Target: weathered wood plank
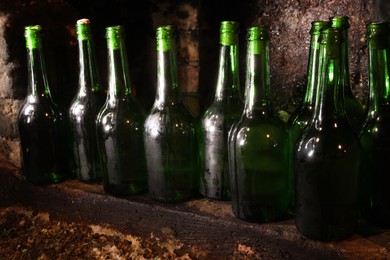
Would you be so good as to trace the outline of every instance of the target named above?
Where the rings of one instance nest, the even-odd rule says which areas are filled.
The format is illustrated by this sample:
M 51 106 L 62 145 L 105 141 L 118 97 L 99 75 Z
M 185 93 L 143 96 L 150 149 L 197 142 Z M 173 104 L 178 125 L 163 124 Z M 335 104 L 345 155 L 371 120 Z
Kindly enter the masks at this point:
M 106 224 L 123 232 L 141 237 L 146 239 L 153 235 L 163 238 L 174 244 L 181 243 L 185 245 L 179 250 L 198 251 L 198 255 L 214 259 L 230 256 L 238 250 L 252 250 L 255 256 L 270 259 L 310 259 L 314 258 L 339 259 L 343 258 L 364 259 L 368 257 L 372 259 L 383 259 L 390 258 L 390 231 L 382 230 L 375 230 L 366 225 L 361 227 L 361 231 L 366 237 L 356 234 L 351 239 L 336 243 L 323 243 L 305 239 L 297 232 L 292 219 L 280 222 L 263 224 L 249 223 L 234 217 L 231 211 L 230 202 L 212 201 L 200 198 L 183 203 L 169 204 L 160 203 L 153 200 L 146 194 L 139 195 L 123 198 L 118 198 L 105 194 L 101 186 L 97 184 L 87 184 L 74 180 L 69 180 L 62 183 L 43 187 L 37 186 L 24 182 L 18 172 L 18 168 L 14 167 L 6 162 L 1 162 L 0 167 L 0 184 L 1 206 L 19 203 L 39 211 L 49 212 L 53 219 L 91 224 Z

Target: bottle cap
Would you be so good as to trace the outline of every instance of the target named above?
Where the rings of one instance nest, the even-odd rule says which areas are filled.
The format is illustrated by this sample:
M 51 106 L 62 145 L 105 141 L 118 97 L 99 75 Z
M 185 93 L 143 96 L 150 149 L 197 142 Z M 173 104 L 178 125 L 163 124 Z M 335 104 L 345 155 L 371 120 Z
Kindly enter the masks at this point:
M 171 50 L 172 43 L 174 43 L 176 35 L 176 27 L 173 25 L 167 25 L 165 26 L 161 26 L 156 29 L 157 49 L 159 51 L 168 51 L 170 48 Z
M 220 41 L 221 45 L 228 45 L 226 46 L 237 44 L 238 42 L 239 27 L 239 23 L 234 21 L 223 21 L 221 22 L 220 31 Z
M 76 31 L 78 40 L 85 40 L 89 39 L 91 34 L 90 29 L 90 20 L 86 18 L 81 19 L 77 20 L 76 25 Z
M 113 49 L 116 50 L 120 48 L 120 44 L 121 44 L 120 40 L 125 36 L 124 29 L 125 28 L 121 25 L 115 25 L 117 26 L 106 27 L 106 32 L 107 46 L 109 49 Z
M 27 26 L 25 27 L 25 31 L 26 47 L 29 49 L 35 49 L 39 48 L 41 35 L 42 35 L 42 27 L 39 25 L 30 25 L 32 26 Z

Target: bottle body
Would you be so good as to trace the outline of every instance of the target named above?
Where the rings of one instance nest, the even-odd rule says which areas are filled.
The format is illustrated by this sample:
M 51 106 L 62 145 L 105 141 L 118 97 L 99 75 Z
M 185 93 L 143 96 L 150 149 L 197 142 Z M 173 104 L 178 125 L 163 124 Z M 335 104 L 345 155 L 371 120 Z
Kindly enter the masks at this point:
M 344 109 L 341 79 L 342 75 L 341 46 L 343 39 L 340 30 L 328 28 L 321 32 L 320 41 L 321 46 L 320 55 L 321 59 L 320 72 L 321 73 L 318 88 L 319 93 L 314 112 L 310 125 L 299 140 L 295 157 L 295 224 L 300 233 L 309 238 L 324 241 L 331 241 L 344 239 L 352 235 L 357 223 L 358 186 L 358 175 L 360 167 L 360 142 L 346 119 Z
M 39 26 L 27 26 L 25 29 L 26 43 L 28 54 L 28 73 L 29 83 L 27 96 L 19 111 L 18 118 L 18 126 L 22 156 L 22 169 L 27 181 L 37 184 L 47 184 L 59 182 L 63 180 L 67 177 L 67 163 L 64 145 L 61 141 L 63 137 L 61 134 L 65 123 L 64 116 L 53 101 L 51 97 L 44 64 L 41 41 L 41 27 Z
M 199 179 L 198 169 L 196 128 L 193 119 L 180 100 L 177 78 L 175 36 L 175 30 L 173 26 L 162 26 L 157 29 L 157 51 L 158 55 L 157 68 L 157 92 L 155 101 L 153 106 L 146 118 L 144 126 L 144 141 L 146 154 L 148 177 L 148 186 L 149 192 L 155 200 L 166 202 L 174 202 L 183 201 L 189 199 L 197 194 Z
M 77 29 L 79 44 L 79 84 L 78 91 L 69 108 L 69 118 L 71 125 L 73 140 L 72 146 L 75 162 L 75 166 L 74 170 L 78 179 L 82 181 L 89 182 L 97 181 L 101 180 L 102 173 L 97 143 L 96 128 L 96 119 L 97 115 L 104 103 L 105 98 L 105 94 L 99 81 L 95 59 L 89 20 L 82 19 L 77 22 Z
M 144 111 L 137 105 L 131 105 L 135 102 L 126 98 L 117 103 L 113 106 L 106 102 L 98 116 L 97 123 L 97 129 L 102 167 L 103 167 L 103 186 L 105 191 L 111 194 L 121 196 L 130 195 L 145 192 L 147 189 L 147 181 L 145 151 L 143 141 L 143 129 Z
M 287 160 L 288 156 L 288 135 L 283 123 L 276 118 L 270 118 L 256 119 L 243 117 L 235 127 L 234 133 L 235 137 L 232 138 L 231 149 L 234 149 L 233 157 L 234 163 L 233 175 L 231 178 L 232 201 L 233 211 L 236 216 L 247 221 L 258 222 L 266 222 L 280 220 L 287 217 L 287 210 L 290 202 L 291 190 L 288 174 Z
M 288 134 L 284 124 L 274 112 L 270 101 L 269 88 L 268 41 L 268 27 L 253 27 L 248 30 L 248 50 L 245 107 L 240 120 L 234 124 L 229 139 L 229 158 L 231 169 L 231 184 L 233 213 L 238 217 L 245 220 L 255 222 L 268 222 L 282 219 L 286 217 L 291 195 L 291 188 L 288 173 Z
M 390 227 L 390 193 L 388 187 L 390 180 L 388 165 L 390 158 L 390 122 L 389 77 L 389 57 L 390 45 L 388 37 L 389 30 L 387 23 L 381 23 L 371 23 L 367 25 L 369 72 L 369 90 L 370 94 L 369 103 L 368 117 L 361 133 L 360 138 L 364 160 L 362 160 L 361 183 L 361 214 L 367 220 L 376 225 L 384 227 Z
M 329 122 L 321 125 L 321 129 L 315 127 L 309 130 L 303 137 L 299 144 L 298 150 L 295 158 L 296 176 L 295 182 L 296 188 L 296 198 L 295 207 L 296 225 L 299 231 L 304 235 L 313 239 L 327 241 L 344 239 L 353 234 L 357 223 L 358 174 L 359 168 L 360 144 L 354 135 L 351 135 L 351 131 L 343 131 L 342 128 L 349 128 L 348 123 L 344 122 L 342 125 L 338 119 L 337 122 Z M 336 123 L 337 128 L 333 127 Z
M 199 134 L 199 147 L 201 175 L 200 182 L 200 193 L 207 198 L 227 200 L 231 198 L 230 191 L 229 166 L 228 159 L 228 134 L 232 126 L 233 122 L 238 120 L 242 111 L 243 104 L 239 94 L 238 59 L 238 23 L 227 21 L 221 23 L 219 70 L 217 86 L 214 100 L 207 108 L 201 120 Z
M 106 192 L 118 196 L 122 196 L 145 192 L 147 188 L 147 181 L 145 151 L 143 141 L 143 124 L 145 116 L 144 110 L 131 93 L 130 81 L 128 73 L 128 68 L 124 37 L 124 28 L 121 26 L 106 27 L 106 32 L 108 55 L 109 81 L 109 92 L 105 103 L 98 114 L 96 122 L 99 150 L 101 161 L 103 180 L 103 186 Z
M 159 201 L 173 202 L 186 200 L 196 195 L 198 187 L 198 177 L 196 155 L 197 146 L 195 128 L 193 121 L 190 115 L 180 106 L 173 106 L 160 109 L 152 109 L 145 122 L 144 140 L 145 144 L 148 172 L 149 192 L 153 198 Z

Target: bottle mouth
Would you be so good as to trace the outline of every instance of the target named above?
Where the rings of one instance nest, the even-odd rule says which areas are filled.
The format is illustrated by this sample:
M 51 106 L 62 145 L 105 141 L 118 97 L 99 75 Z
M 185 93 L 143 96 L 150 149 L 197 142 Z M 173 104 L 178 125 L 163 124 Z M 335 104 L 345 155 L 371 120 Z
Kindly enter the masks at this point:
M 379 37 L 387 37 L 389 34 L 389 28 L 390 24 L 388 22 L 378 21 L 374 21 L 372 22 L 371 22 L 366 25 L 367 31 L 367 38 L 369 39 Z
M 343 29 L 331 28 L 327 28 L 322 30 L 320 35 L 319 42 L 321 44 L 341 44 L 343 43 L 345 39 L 344 38 Z
M 25 37 L 28 37 L 35 36 L 41 33 L 42 29 L 42 26 L 40 25 L 30 25 L 25 27 Z
M 239 23 L 235 21 L 222 21 L 220 27 L 220 32 L 221 34 L 226 33 L 239 33 Z
M 247 32 L 247 39 L 248 41 L 259 40 L 267 40 L 269 39 L 269 35 L 268 30 L 269 32 L 269 27 L 267 26 L 262 25 L 258 26 L 254 26 L 249 28 Z
M 333 16 L 335 17 L 330 17 L 330 21 L 331 21 L 333 29 L 334 28 L 345 29 L 350 27 L 349 21 L 349 17 L 345 16 Z
M 86 18 L 81 19 L 77 20 L 76 25 L 76 33 L 78 37 L 79 40 L 85 40 L 89 38 L 90 34 L 90 20 Z
M 176 31 L 176 27 L 173 25 L 164 25 L 166 26 L 161 26 L 156 29 L 156 38 L 159 39 L 173 39 L 175 36 Z
M 310 24 L 312 25 L 310 32 L 310 34 L 320 34 L 320 31 L 323 29 L 331 27 L 331 22 L 329 21 L 314 21 Z
M 120 25 L 116 25 L 114 26 L 106 27 L 106 38 L 108 39 L 117 38 L 123 36 L 124 36 L 124 26 Z
M 40 48 L 40 38 L 42 33 L 42 29 L 41 25 L 31 25 L 25 27 L 25 31 L 26 47 L 28 49 L 35 49 Z

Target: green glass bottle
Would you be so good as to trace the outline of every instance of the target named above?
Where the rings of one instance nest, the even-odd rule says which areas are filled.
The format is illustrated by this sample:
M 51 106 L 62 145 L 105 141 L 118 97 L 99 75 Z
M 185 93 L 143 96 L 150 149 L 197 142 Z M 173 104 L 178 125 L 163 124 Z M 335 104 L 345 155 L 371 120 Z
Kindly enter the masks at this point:
M 388 186 L 390 182 L 390 177 L 388 164 L 390 161 L 390 76 L 389 72 L 390 68 L 390 61 L 389 24 L 386 22 L 375 22 L 367 25 L 369 81 L 369 101 L 368 116 L 360 136 L 363 152 L 361 179 L 361 200 L 362 204 L 361 211 L 363 217 L 374 224 L 384 227 L 390 227 L 390 190 Z
M 289 118 L 287 123 L 290 145 L 289 168 L 290 182 L 293 183 L 294 177 L 294 155 L 296 148 L 296 144 L 298 139 L 308 125 L 313 113 L 316 99 L 316 91 L 318 79 L 319 57 L 319 47 L 320 45 L 318 41 L 320 35 L 320 31 L 331 26 L 330 22 L 324 21 L 314 21 L 310 24 L 312 25 L 310 32 L 311 37 L 310 40 L 310 49 L 308 66 L 307 73 L 307 82 L 306 91 L 302 106 L 297 109 Z M 291 196 L 292 200 L 291 205 L 291 209 L 293 209 L 293 196 Z
M 73 141 L 72 144 L 75 161 L 75 165 L 74 170 L 78 179 L 82 181 L 89 182 L 97 181 L 101 180 L 101 168 L 97 144 L 96 127 L 96 119 L 97 115 L 104 103 L 105 99 L 105 94 L 102 88 L 98 74 L 95 58 L 93 39 L 91 31 L 91 27 L 89 19 L 79 19 L 76 24 L 76 28 L 79 50 L 79 80 L 78 91 L 71 104 L 69 110 L 69 117 L 71 125 Z
M 145 117 L 145 113 L 143 108 L 138 102 L 132 94 L 128 65 L 125 41 L 125 34 L 123 26 L 119 25 L 106 28 L 106 33 L 108 56 L 108 76 L 109 90 L 106 101 L 98 114 L 96 122 L 99 149 L 102 167 L 103 181 L 104 190 L 108 193 L 115 195 L 122 196 L 144 192 L 147 190 L 147 178 L 145 152 L 143 140 L 143 125 Z
M 348 30 L 350 26 L 349 22 L 349 18 L 345 16 L 336 16 L 330 18 L 332 25 L 332 27 L 340 30 L 343 32 L 344 42 L 342 48 L 342 52 L 343 74 L 342 79 L 343 85 L 345 113 L 346 113 L 347 119 L 354 131 L 358 135 L 362 128 L 366 115 L 366 114 L 360 102 L 356 98 L 352 92 L 350 82 L 349 57 L 348 50 L 349 52 L 348 35 Z
M 226 200 L 230 199 L 230 186 L 228 160 L 228 133 L 231 128 L 233 122 L 240 118 L 243 105 L 240 95 L 238 56 L 238 45 L 239 23 L 232 21 L 222 21 L 220 29 L 220 50 L 218 78 L 214 101 L 208 106 L 201 120 L 199 135 L 199 147 L 201 176 L 200 185 L 200 191 L 202 195 L 208 198 Z
M 66 149 L 62 140 L 65 136 L 62 136 L 62 129 L 64 129 L 65 120 L 64 115 L 52 99 L 46 72 L 42 44 L 42 29 L 40 25 L 25 26 L 25 35 L 27 51 L 28 85 L 27 96 L 19 111 L 18 118 L 18 127 L 20 139 L 22 162 L 22 171 L 26 178 L 26 180 L 35 184 L 47 184 L 60 182 L 66 178 L 68 173 Z
M 181 101 L 179 95 L 179 90 L 176 60 L 176 28 L 172 25 L 157 27 L 156 33 L 157 43 L 157 91 L 155 101 L 145 121 L 144 139 L 146 154 L 148 173 L 148 186 L 149 192 L 155 200 L 166 202 L 175 202 L 187 200 L 195 196 L 198 190 L 199 176 L 197 153 L 197 146 L 196 129 L 194 120 Z
M 358 139 L 345 116 L 343 100 L 343 43 L 344 39 L 342 30 L 329 28 L 321 31 L 320 40 L 320 76 L 317 91 L 317 97 L 313 116 L 308 127 L 298 142 L 295 158 L 295 224 L 300 233 L 309 238 L 324 241 L 330 241 L 343 239 L 353 235 L 357 221 L 358 179 L 361 147 Z
M 286 217 L 291 194 L 288 172 L 288 135 L 285 125 L 274 112 L 271 101 L 270 92 L 269 61 L 269 41 L 268 26 L 256 26 L 248 29 L 247 38 L 247 61 L 245 107 L 239 120 L 234 129 L 234 136 L 231 135 L 229 147 L 234 150 L 229 152 L 229 160 L 233 160 L 234 167 L 231 171 L 232 206 L 234 214 L 241 219 L 254 222 L 265 222 L 279 220 Z

